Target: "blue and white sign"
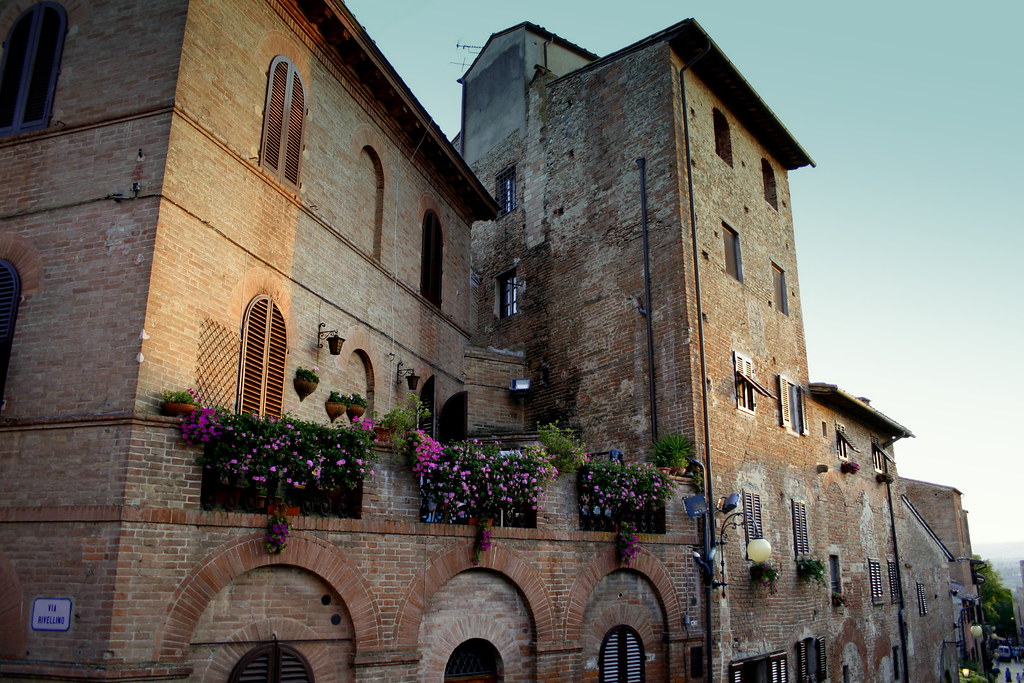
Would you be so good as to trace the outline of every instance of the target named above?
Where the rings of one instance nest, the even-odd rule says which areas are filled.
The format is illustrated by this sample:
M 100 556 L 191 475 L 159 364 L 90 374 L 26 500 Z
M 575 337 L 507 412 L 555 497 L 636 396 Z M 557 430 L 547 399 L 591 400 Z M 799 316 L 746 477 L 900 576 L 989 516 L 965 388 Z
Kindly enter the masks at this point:
M 68 631 L 71 624 L 72 600 L 67 598 L 36 598 L 33 603 L 31 626 L 34 631 Z

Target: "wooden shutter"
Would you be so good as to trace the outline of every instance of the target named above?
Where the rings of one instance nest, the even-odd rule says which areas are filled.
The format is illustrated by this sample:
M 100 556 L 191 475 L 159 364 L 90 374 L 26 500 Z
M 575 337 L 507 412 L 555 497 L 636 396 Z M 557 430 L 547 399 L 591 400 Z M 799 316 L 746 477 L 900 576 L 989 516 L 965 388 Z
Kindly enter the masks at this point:
M 279 171 L 282 139 L 284 126 L 287 97 L 289 68 L 290 64 L 284 57 L 277 57 L 272 65 L 268 87 L 267 103 L 265 109 L 263 151 L 262 166 L 276 173 Z
M 789 381 L 783 376 L 779 375 L 780 418 L 781 426 L 792 429 L 792 419 L 789 388 Z
M 897 563 L 891 559 L 887 561 L 890 595 L 892 602 L 897 602 L 900 594 L 899 580 L 898 578 Z
M 758 538 L 763 538 L 763 533 L 761 507 L 761 503 L 759 494 L 748 492 L 744 492 L 743 497 L 743 508 L 747 541 Z
M 0 76 L 0 135 L 7 135 L 45 128 L 49 121 L 66 28 L 66 16 L 62 6 L 51 2 L 42 2 L 31 7 L 15 23 L 5 43 L 3 72 Z
M 769 679 L 770 683 L 788 683 L 788 669 L 786 656 L 784 652 L 780 652 L 769 656 Z
M 621 625 L 612 629 L 606 636 L 602 646 L 600 679 L 601 683 L 643 683 L 645 679 L 645 667 L 643 646 L 638 633 L 629 626 Z
M 796 500 L 792 500 L 792 509 L 794 540 L 794 549 L 797 556 L 810 553 L 807 523 L 806 503 Z
M 0 401 L 2 401 L 13 344 L 14 331 L 17 314 L 21 299 L 20 280 L 17 269 L 9 262 L 0 258 Z
M 312 670 L 308 662 L 299 651 L 292 647 L 275 642 L 270 644 L 260 646 L 246 653 L 235 666 L 228 679 L 229 683 L 315 683 Z
M 808 639 L 804 639 L 796 642 L 796 672 L 798 683 L 808 683 L 809 677 L 808 654 Z
M 304 90 L 301 78 L 292 65 L 288 103 L 287 132 L 284 143 L 284 179 L 293 185 L 298 186 L 303 137 L 305 113 L 305 105 Z
M 876 560 L 868 560 L 869 578 L 870 591 L 873 602 L 879 601 L 882 596 L 882 584 L 880 562 Z
M 287 337 L 283 316 L 273 300 L 266 296 L 258 296 L 251 302 L 243 326 L 243 330 L 238 405 L 239 412 L 279 415 L 283 412 L 283 404 Z
M 827 666 L 826 643 L 825 637 L 817 639 L 817 646 L 816 650 L 817 660 L 817 682 L 826 681 L 828 677 Z
M 729 683 L 746 683 L 743 673 L 743 665 L 740 663 L 731 663 L 729 669 Z

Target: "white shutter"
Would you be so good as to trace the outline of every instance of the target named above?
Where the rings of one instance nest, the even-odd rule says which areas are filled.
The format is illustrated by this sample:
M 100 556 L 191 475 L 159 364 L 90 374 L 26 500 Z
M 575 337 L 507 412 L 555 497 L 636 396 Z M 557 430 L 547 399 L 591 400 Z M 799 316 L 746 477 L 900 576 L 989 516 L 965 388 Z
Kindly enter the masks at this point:
M 779 374 L 780 419 L 782 426 L 790 430 L 792 425 L 789 386 L 788 380 L 783 376 Z

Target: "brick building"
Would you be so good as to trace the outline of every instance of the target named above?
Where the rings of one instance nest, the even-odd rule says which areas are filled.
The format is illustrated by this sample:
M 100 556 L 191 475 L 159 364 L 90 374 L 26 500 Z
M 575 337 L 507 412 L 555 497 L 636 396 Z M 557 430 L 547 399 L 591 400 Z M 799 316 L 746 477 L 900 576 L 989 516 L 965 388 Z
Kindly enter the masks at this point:
M 474 675 L 476 680 L 635 680 L 754 680 L 785 667 L 796 676 L 856 680 L 914 665 L 916 680 L 942 680 L 931 642 L 897 621 L 900 600 L 878 595 L 884 565 L 898 596 L 912 595 L 892 528 L 907 524 L 897 481 L 880 483 L 866 461 L 859 475 L 839 471 L 843 459 L 878 449 L 880 474 L 895 473 L 890 444 L 909 431 L 831 385 L 808 385 L 786 173 L 811 161 L 695 22 L 685 22 L 603 59 L 529 24 L 496 35 L 467 75 L 465 133 L 454 150 L 343 4 L 321 0 L 156 0 L 146 3 L 13 1 L 0 8 L 4 50 L 0 91 L 0 390 L 0 677 L 51 680 L 220 680 L 413 681 Z M 286 551 L 270 555 L 263 544 L 267 515 L 241 505 L 213 503 L 197 447 L 180 438 L 180 419 L 157 414 L 162 391 L 194 387 L 208 403 L 323 422 L 327 391 L 362 393 L 380 414 L 400 403 L 408 370 L 421 377 L 420 397 L 435 409 L 429 428 L 443 437 L 502 436 L 511 441 L 556 418 L 579 429 L 593 451 L 624 450 L 628 461 L 644 460 L 656 434 L 693 434 L 709 472 L 708 497 L 736 492 L 757 524 L 733 529 L 711 568 L 729 588 L 712 590 L 693 552 L 706 553 L 701 517 L 688 518 L 681 499 L 697 493 L 683 482 L 629 568 L 619 563 L 612 533 L 583 526 L 573 474 L 559 476 L 531 523 L 493 529 L 494 546 L 473 564 L 474 528 L 425 520 L 420 485 L 403 456 L 386 447 L 352 508 L 296 515 Z M 777 595 L 750 588 L 741 548 L 744 535 L 769 538 L 782 574 Z M 848 607 L 834 607 L 831 590 L 797 581 L 790 558 L 822 558 Z M 318 367 L 320 387 L 302 399 L 290 386 L 297 369 Z M 525 398 L 507 391 L 516 377 L 533 381 Z M 323 343 L 332 333 L 345 339 L 337 356 Z M 696 245 L 689 240 L 690 212 L 698 216 Z
M 492 35 L 464 77 L 462 153 L 499 202 L 499 218 L 474 226 L 473 260 L 479 316 L 476 343 L 520 351 L 534 385 L 526 407 L 527 424 L 559 421 L 577 428 L 594 451 L 621 448 L 629 459 L 645 459 L 660 436 L 680 432 L 693 437 L 708 477 L 706 498 L 720 504 L 736 493 L 744 518 L 712 512 L 694 520 L 696 534 L 707 524 L 696 564 L 702 565 L 701 643 L 694 643 L 682 675 L 720 680 L 950 680 L 956 670 L 942 643 L 952 619 L 949 600 L 934 600 L 948 582 L 947 560 L 915 522 L 907 519 L 891 445 L 912 433 L 862 400 L 830 384 L 809 384 L 787 173 L 813 162 L 699 25 L 690 19 L 603 58 L 528 22 Z M 757 536 L 770 540 L 781 576 L 774 595 L 751 585 L 743 545 Z M 799 560 L 820 560 L 828 590 L 795 578 Z M 919 594 L 931 600 L 915 620 L 910 616 Z M 729 543 L 709 557 L 723 536 Z

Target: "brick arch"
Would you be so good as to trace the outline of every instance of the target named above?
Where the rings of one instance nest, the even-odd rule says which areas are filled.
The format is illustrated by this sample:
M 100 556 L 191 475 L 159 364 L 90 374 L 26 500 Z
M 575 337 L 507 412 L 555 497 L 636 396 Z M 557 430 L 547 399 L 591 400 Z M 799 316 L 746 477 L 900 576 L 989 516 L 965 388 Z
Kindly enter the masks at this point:
M 518 671 L 534 663 L 524 663 L 519 653 L 520 645 L 512 632 L 485 614 L 469 614 L 447 625 L 443 630 L 430 632 L 431 647 L 421 660 L 418 681 L 437 681 L 442 679 L 450 656 L 461 643 L 471 639 L 482 639 L 488 641 L 498 652 L 501 659 L 501 665 L 507 670 Z
M 249 267 L 235 285 L 229 298 L 230 305 L 229 314 L 232 321 L 229 327 L 240 324 L 246 310 L 253 298 L 262 294 L 270 296 L 281 310 L 286 322 L 286 328 L 290 330 L 297 329 L 297 322 L 294 318 L 290 289 L 285 281 L 278 273 L 262 267 Z
M 310 61 L 311 53 L 302 45 L 298 43 L 289 35 L 279 31 L 268 31 L 260 40 L 254 52 L 257 62 L 263 70 L 268 70 L 274 58 L 278 56 L 284 56 L 294 63 L 302 78 L 305 95 L 307 110 L 313 101 L 312 93 L 313 87 Z
M 41 291 L 43 278 L 43 261 L 37 249 L 26 239 L 18 235 L 7 233 L 0 233 L 0 258 L 9 261 L 17 269 L 20 282 L 22 294 L 26 296 Z
M 418 210 L 418 218 L 421 224 L 427 211 L 431 211 L 436 215 L 441 226 L 442 238 L 444 235 L 446 222 L 445 217 L 436 198 L 432 195 L 424 193 L 420 198 Z
M 848 617 L 843 620 L 839 630 L 831 643 L 825 644 L 830 650 L 830 655 L 827 660 L 830 668 L 835 667 L 830 674 L 837 680 L 841 680 L 842 666 L 844 660 L 842 655 L 847 645 L 852 645 L 857 651 L 858 655 L 857 659 L 864 667 L 869 667 L 868 663 L 867 648 L 861 626 L 855 619 Z M 880 662 L 875 663 L 876 667 Z
M 472 546 L 475 540 L 458 544 L 430 559 L 424 570 L 420 573 L 407 590 L 391 640 L 398 649 L 417 649 L 420 625 L 423 619 L 425 607 L 438 589 L 458 573 L 479 568 L 489 569 L 502 575 L 510 581 L 520 592 L 534 624 L 537 643 L 553 642 L 556 636 L 552 603 L 540 574 L 526 561 L 499 543 L 495 544 L 482 555 L 479 565 L 472 565 Z
M 21 585 L 14 567 L 5 555 L 0 554 L 0 656 L 5 656 L 18 658 L 24 656 L 29 625 L 26 621 L 27 610 L 23 608 L 23 598 Z
M 387 160 L 381 156 L 381 150 L 387 149 L 382 139 L 375 129 L 368 125 L 361 125 L 352 132 L 350 147 L 350 152 L 354 159 L 365 148 L 370 148 L 374 153 L 380 166 L 385 178 L 387 178 L 389 173 L 388 164 Z
M 372 648 L 382 643 L 377 620 L 378 610 L 365 578 L 346 560 L 338 549 L 315 537 L 301 532 L 293 532 L 286 551 L 278 556 L 266 553 L 262 533 L 246 536 L 217 548 L 196 565 L 174 592 L 156 646 L 155 659 L 182 659 L 187 651 L 192 632 L 205 608 L 217 593 L 239 576 L 253 569 L 271 565 L 294 566 L 316 575 L 334 590 L 346 604 L 353 624 L 356 649 Z
M 565 642 L 579 642 L 588 599 L 601 580 L 608 575 L 615 571 L 623 570 L 614 551 L 609 550 L 596 553 L 588 565 L 579 572 L 567 598 L 565 622 L 563 626 Z M 671 631 L 668 625 L 682 623 L 682 609 L 671 578 L 667 570 L 657 557 L 641 546 L 628 571 L 639 573 L 652 583 L 664 613 L 666 634 Z

